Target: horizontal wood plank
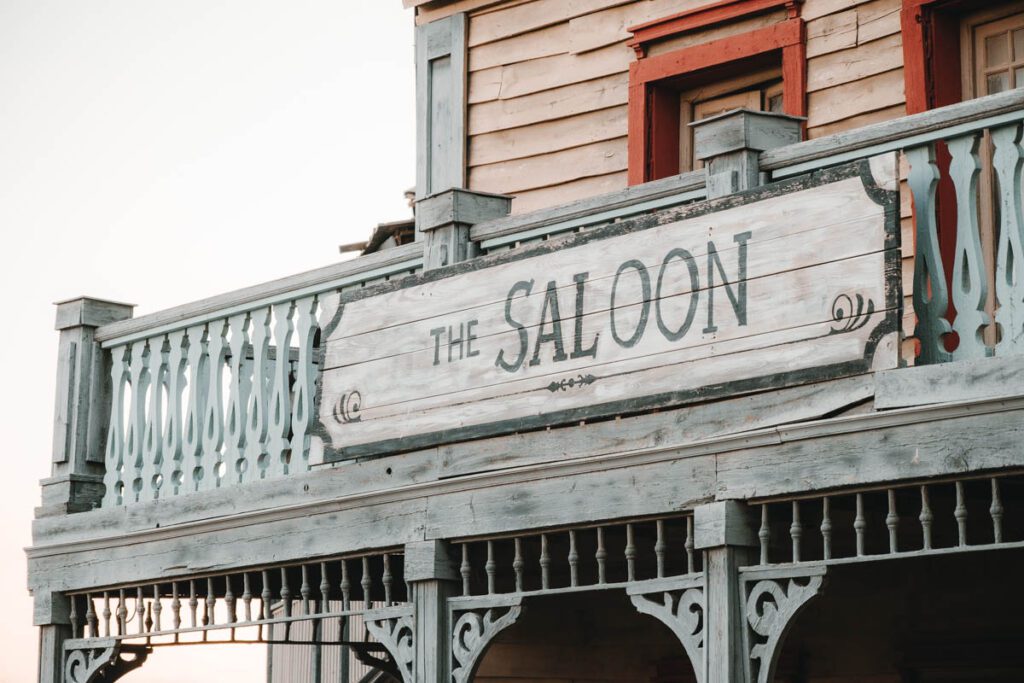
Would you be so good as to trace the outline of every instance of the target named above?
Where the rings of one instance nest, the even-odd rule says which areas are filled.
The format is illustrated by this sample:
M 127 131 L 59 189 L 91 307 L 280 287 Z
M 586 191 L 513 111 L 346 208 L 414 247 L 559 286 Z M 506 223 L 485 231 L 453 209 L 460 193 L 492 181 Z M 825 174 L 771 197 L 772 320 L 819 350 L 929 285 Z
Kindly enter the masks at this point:
M 808 91 L 812 92 L 836 86 L 842 86 L 855 90 L 858 86 L 856 82 L 871 76 L 901 68 L 903 63 L 901 34 L 893 34 L 872 42 L 860 44 L 856 47 L 831 53 L 809 60 L 808 65 Z
M 471 168 L 469 175 L 470 189 L 494 193 L 514 194 L 520 191 L 550 186 L 592 176 L 599 176 L 625 170 L 627 166 L 627 141 L 625 137 L 614 139 L 561 151 Z
M 853 83 L 848 83 L 809 94 L 809 108 L 808 127 L 815 127 L 831 123 L 869 112 L 888 108 L 905 103 L 904 91 L 903 68 L 898 68 L 891 71 L 875 75 Z
M 602 195 L 626 188 L 629 182 L 626 171 L 621 171 L 604 175 L 585 178 L 549 187 L 517 192 L 512 204 L 512 214 L 519 215 Z

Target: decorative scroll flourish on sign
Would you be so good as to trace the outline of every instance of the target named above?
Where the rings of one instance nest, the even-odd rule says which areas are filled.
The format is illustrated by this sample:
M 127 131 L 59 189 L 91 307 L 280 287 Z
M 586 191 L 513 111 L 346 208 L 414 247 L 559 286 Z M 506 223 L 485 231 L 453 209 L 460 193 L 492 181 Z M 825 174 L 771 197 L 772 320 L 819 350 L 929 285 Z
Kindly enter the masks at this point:
M 849 295 L 844 293 L 837 296 L 832 304 L 832 319 L 840 325 L 831 329 L 831 334 L 840 334 L 854 331 L 866 325 L 875 311 L 874 301 L 870 299 L 865 300 L 864 296 L 859 293 L 855 295 L 856 302 Z
M 323 297 L 325 326 L 321 351 L 320 426 L 326 461 L 375 455 L 679 405 L 746 392 L 819 381 L 896 366 L 901 312 L 898 196 L 889 180 L 876 181 L 864 161 L 716 201 L 661 211 L 370 287 Z

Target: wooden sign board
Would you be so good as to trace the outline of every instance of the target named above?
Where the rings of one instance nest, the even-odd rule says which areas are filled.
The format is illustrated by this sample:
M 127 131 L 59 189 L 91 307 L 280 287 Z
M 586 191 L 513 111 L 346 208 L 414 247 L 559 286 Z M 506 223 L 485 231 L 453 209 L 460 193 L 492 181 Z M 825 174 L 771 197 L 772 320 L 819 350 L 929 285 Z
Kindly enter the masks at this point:
M 327 460 L 394 452 L 454 441 L 628 413 L 896 366 L 901 298 L 897 194 L 874 181 L 867 161 L 710 202 L 654 214 L 325 299 L 319 415 Z

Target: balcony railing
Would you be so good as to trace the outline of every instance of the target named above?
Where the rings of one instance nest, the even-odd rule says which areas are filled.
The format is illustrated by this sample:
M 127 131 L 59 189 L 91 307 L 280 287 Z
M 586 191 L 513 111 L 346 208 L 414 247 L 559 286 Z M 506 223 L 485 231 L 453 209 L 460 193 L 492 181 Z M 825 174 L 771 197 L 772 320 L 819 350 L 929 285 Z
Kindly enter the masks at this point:
M 126 505 L 302 472 L 318 463 L 315 400 L 322 301 L 344 291 L 417 272 L 422 267 L 423 245 L 413 243 L 337 265 L 155 314 L 101 326 L 94 335 L 110 358 L 109 416 L 100 427 L 106 435 L 102 506 Z M 880 154 L 901 152 L 910 166 L 907 181 L 916 217 L 913 298 L 920 363 L 1024 351 L 1024 222 L 1021 218 L 1022 122 L 1024 118 L 1024 93 L 1018 90 L 761 153 L 761 169 L 774 180 Z M 470 234 L 485 254 L 640 214 L 705 199 L 703 175 L 696 172 L 548 210 L 476 224 Z M 994 253 L 985 259 L 979 229 L 987 191 L 994 197 Z M 940 235 L 955 229 L 955 258 L 948 278 L 940 247 Z

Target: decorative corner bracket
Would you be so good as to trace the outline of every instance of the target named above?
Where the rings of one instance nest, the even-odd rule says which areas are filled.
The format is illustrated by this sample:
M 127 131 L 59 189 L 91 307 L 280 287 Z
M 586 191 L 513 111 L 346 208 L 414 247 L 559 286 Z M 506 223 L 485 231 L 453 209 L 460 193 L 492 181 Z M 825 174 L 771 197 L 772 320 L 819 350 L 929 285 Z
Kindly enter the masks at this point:
M 364 618 L 364 624 L 369 633 L 380 642 L 389 655 L 389 659 L 380 659 L 365 651 L 358 653 L 359 658 L 366 663 L 383 670 L 406 683 L 413 683 L 414 643 L 415 632 L 413 607 L 409 606 L 399 606 L 366 611 Z
M 142 665 L 152 650 L 148 646 L 123 644 L 115 639 L 90 639 L 69 640 L 65 642 L 65 656 L 64 679 L 65 683 L 92 683 L 116 681 L 126 674 Z
M 706 625 L 705 620 L 705 596 L 703 576 L 687 576 L 670 579 L 660 579 L 633 584 L 626 589 L 632 603 L 639 612 L 654 617 L 670 628 L 682 645 L 692 665 L 697 683 L 702 683 L 706 680 L 705 672 L 706 668 L 704 642 Z
M 471 680 L 481 655 L 496 635 L 516 622 L 522 614 L 521 596 L 514 596 L 508 599 L 492 600 L 482 600 L 478 606 L 475 602 L 449 601 L 453 625 L 452 632 L 452 655 L 453 659 L 452 676 L 454 683 L 467 683 Z
M 753 683 L 768 683 L 773 679 L 775 666 L 781 645 L 796 616 L 801 612 L 811 599 L 820 594 L 825 582 L 826 567 L 822 565 L 801 565 L 792 567 L 767 569 L 757 568 L 741 570 L 741 584 L 746 625 L 748 682 Z

